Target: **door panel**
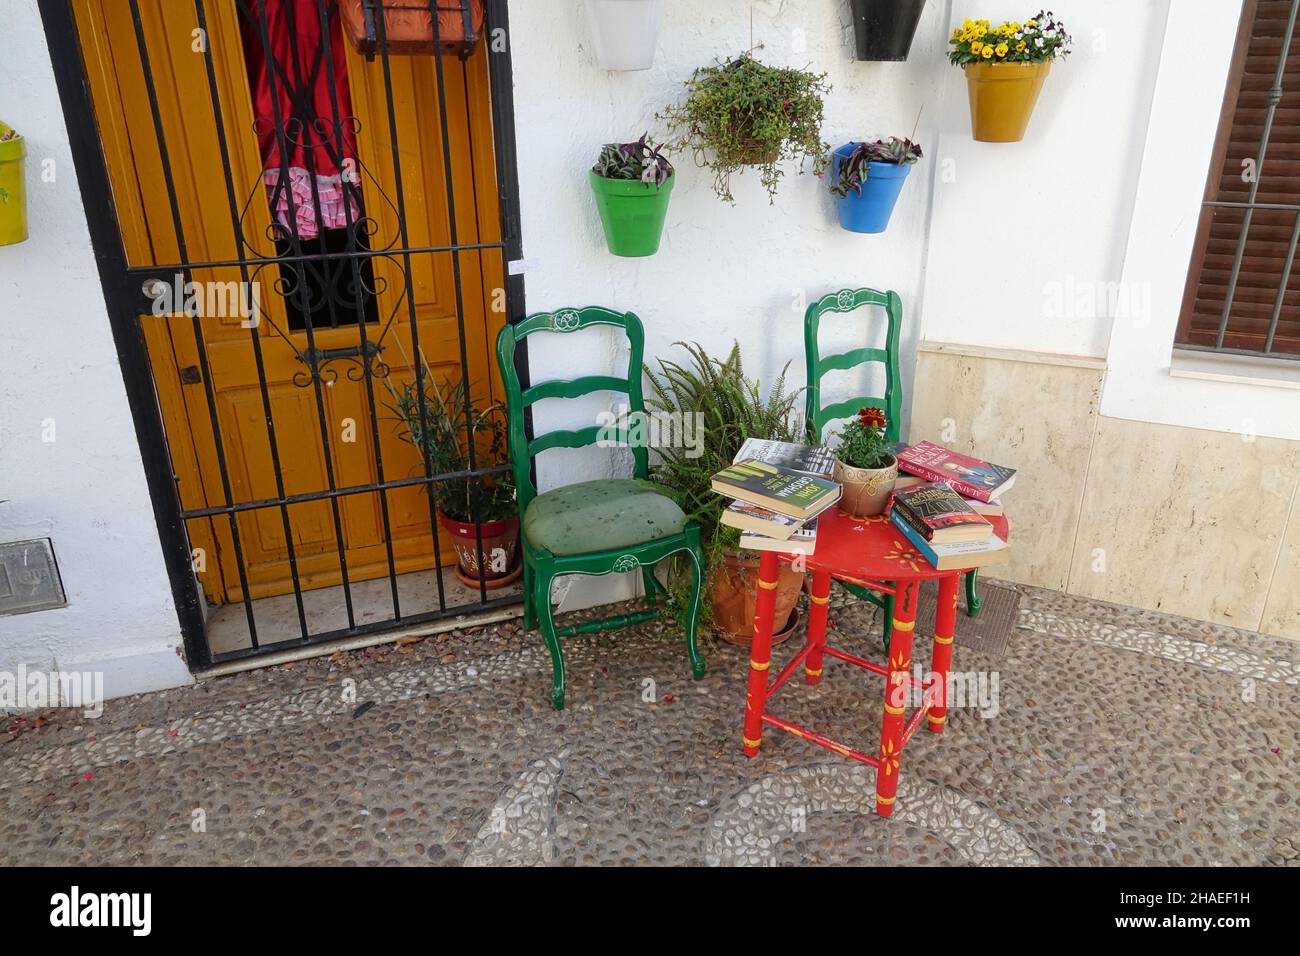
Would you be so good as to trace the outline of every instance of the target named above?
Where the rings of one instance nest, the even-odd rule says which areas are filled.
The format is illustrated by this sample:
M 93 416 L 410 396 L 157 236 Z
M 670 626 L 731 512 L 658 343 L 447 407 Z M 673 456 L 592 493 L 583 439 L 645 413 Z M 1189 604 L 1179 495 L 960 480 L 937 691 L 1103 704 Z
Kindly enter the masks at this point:
M 208 0 L 204 5 L 219 114 L 214 111 L 205 55 L 194 47 L 198 20 L 192 3 L 138 0 L 161 123 L 161 149 L 129 5 L 123 0 L 73 0 L 83 51 L 129 264 L 136 268 L 181 262 L 248 261 L 247 274 L 259 289 L 260 320 L 251 328 L 238 315 L 141 317 L 183 508 L 188 511 L 227 505 L 222 461 L 233 503 L 279 499 L 262 389 L 266 385 L 284 495 L 313 494 L 335 489 L 422 476 L 421 455 L 399 439 L 387 388 L 412 380 L 420 356 L 436 379 L 461 377 L 462 355 L 477 402 L 499 395 L 489 348 L 505 314 L 490 308 L 488 289 L 502 286 L 500 253 L 461 252 L 462 321 L 458 321 L 454 262 L 449 252 L 404 254 L 404 248 L 453 245 L 434 59 L 420 56 L 390 58 L 391 105 L 398 138 L 395 152 L 382 60 L 368 62 L 347 48 L 365 214 L 372 219 L 377 321 L 366 324 L 365 338 L 381 347 L 370 389 L 357 363 L 345 358 L 320 366 L 319 398 L 304 356 L 309 350 L 358 349 L 363 338 L 355 324 L 291 332 L 281 290 L 240 34 L 234 0 Z M 340 496 L 338 528 L 329 498 L 287 505 L 292 542 L 288 542 L 280 505 L 240 512 L 235 521 L 250 598 L 291 592 L 290 543 L 303 588 L 340 584 L 339 537 L 352 581 L 388 574 L 388 544 L 398 573 L 435 565 L 428 501 L 421 486 L 387 490 L 389 529 L 385 534 L 380 492 Z M 499 234 L 484 43 L 465 61 L 443 58 L 452 187 L 456 200 L 456 243 L 497 241 Z M 220 514 L 187 521 L 194 544 L 210 552 L 199 579 L 213 604 L 244 598 L 230 517 Z M 197 283 L 240 282 L 245 273 L 236 265 L 195 267 L 190 277 Z M 236 238 L 220 142 L 224 135 L 241 244 Z M 169 167 L 175 187 L 174 210 L 164 180 Z M 454 560 L 450 542 L 439 541 L 443 562 Z

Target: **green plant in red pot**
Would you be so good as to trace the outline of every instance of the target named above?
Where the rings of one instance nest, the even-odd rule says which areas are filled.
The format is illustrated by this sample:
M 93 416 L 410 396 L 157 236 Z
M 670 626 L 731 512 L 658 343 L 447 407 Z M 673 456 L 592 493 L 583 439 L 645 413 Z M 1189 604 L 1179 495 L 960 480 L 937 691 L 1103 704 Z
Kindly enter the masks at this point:
M 844 486 L 839 505 L 841 510 L 855 517 L 875 516 L 882 513 L 893 489 L 898 474 L 896 457 L 889 452 L 886 434 L 887 421 L 883 409 L 864 406 L 853 420 L 842 429 L 838 439 L 834 479 Z
M 443 475 L 507 465 L 504 406 L 498 402 L 481 409 L 475 407 L 463 381 L 435 381 L 427 367 L 422 374 L 423 394 L 415 379 L 398 385 L 385 381 L 393 404 L 388 405 L 400 424 L 398 436 L 419 450 L 431 475 Z M 456 573 L 462 582 L 477 589 L 481 581 L 489 589 L 503 586 L 518 578 L 523 568 L 518 559 L 519 522 L 512 472 L 507 468 L 490 475 L 453 478 L 433 482 L 428 486 L 436 501 L 440 526 L 450 536 L 458 559 Z M 471 468 L 468 435 L 473 435 L 475 469 Z
M 595 196 L 609 251 L 616 256 L 639 257 L 653 255 L 659 248 L 669 200 L 675 180 L 674 169 L 660 147 L 650 141 L 646 133 L 635 142 L 606 144 L 596 163 L 589 172 L 589 180 Z

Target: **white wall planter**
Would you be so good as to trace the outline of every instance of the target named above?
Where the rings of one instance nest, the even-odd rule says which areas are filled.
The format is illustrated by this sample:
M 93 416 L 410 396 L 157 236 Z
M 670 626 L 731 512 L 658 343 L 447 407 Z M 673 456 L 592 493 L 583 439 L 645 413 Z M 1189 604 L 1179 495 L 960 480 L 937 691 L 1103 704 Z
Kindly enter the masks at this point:
M 600 66 L 606 70 L 629 71 L 650 69 L 653 63 L 664 7 L 664 0 L 586 0 L 587 19 L 593 40 L 596 58 Z

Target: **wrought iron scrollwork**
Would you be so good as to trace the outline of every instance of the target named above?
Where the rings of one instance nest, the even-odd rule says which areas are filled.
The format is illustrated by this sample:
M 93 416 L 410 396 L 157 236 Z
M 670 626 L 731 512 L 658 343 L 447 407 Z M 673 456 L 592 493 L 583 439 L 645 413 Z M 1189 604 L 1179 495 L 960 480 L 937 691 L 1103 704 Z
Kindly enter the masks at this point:
M 343 370 L 348 381 L 362 382 L 368 372 L 373 379 L 386 379 L 391 374 L 391 367 L 379 357 L 382 347 L 376 342 L 367 342 L 364 346 L 324 349 L 307 348 L 298 353 L 297 358 L 308 367 L 295 373 L 292 380 L 295 386 L 305 388 L 317 380 L 326 385 L 332 385 L 339 379 L 339 369 L 330 367 L 335 362 L 347 362 L 349 367 Z

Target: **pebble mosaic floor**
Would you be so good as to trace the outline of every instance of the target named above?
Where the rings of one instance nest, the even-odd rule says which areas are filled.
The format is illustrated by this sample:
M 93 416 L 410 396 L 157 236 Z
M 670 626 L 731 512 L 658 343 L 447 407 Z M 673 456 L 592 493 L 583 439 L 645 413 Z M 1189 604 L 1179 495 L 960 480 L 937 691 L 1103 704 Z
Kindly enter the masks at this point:
M 0 737 L 0 864 L 590 864 L 782 865 L 801 864 L 1105 865 L 1151 864 L 1300 865 L 1300 644 L 1031 588 L 1023 593 L 1016 630 L 1000 658 L 958 646 L 954 665 L 998 691 L 981 705 L 954 709 L 941 737 L 919 732 L 904 755 L 897 810 L 888 821 L 873 815 L 874 772 L 769 727 L 757 759 L 744 759 L 739 744 L 747 653 L 707 640 L 708 675 L 694 683 L 676 630 L 660 624 L 568 642 L 569 708 L 559 713 L 548 707 L 549 661 L 536 634 L 504 624 L 238 675 L 183 689 L 109 702 L 98 720 L 67 710 L 4 717 Z M 820 687 L 787 684 L 770 711 L 872 751 L 878 736 L 882 681 L 830 660 Z M 831 641 L 864 656 L 880 657 L 870 608 L 837 592 Z M 918 634 L 916 661 L 928 660 L 930 640 Z

